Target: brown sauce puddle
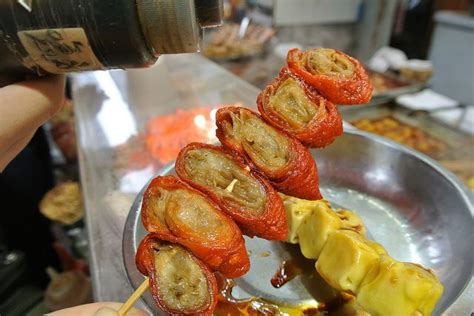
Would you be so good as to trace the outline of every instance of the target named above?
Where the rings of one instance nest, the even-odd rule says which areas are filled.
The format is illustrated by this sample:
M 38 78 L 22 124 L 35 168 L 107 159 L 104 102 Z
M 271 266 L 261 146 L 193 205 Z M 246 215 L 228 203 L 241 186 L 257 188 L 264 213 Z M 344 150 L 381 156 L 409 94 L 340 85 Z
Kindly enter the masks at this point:
M 321 303 L 316 306 L 304 306 L 286 307 L 280 306 L 256 297 L 245 299 L 238 299 L 232 296 L 232 291 L 235 286 L 235 281 L 224 277 L 219 274 L 216 274 L 219 289 L 217 306 L 213 315 L 226 316 L 271 316 L 283 314 L 284 315 L 291 315 L 314 316 L 326 315 L 332 311 L 337 310 L 352 300 L 352 296 L 344 294 L 338 296 L 330 301 L 325 303 Z M 292 261 L 282 263 L 276 274 L 272 280 L 272 282 L 279 282 L 280 279 L 285 281 L 282 283 L 276 283 L 281 287 L 302 272 L 300 267 Z M 278 278 L 278 281 L 273 280 Z

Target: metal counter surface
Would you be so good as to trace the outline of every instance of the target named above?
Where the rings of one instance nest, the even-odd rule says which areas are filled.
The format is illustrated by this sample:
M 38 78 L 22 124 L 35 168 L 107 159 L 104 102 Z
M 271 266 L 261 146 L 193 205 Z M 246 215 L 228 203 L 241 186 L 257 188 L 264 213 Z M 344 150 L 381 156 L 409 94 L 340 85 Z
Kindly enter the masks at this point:
M 122 234 L 126 217 L 136 195 L 147 181 L 155 174 L 162 164 L 153 159 L 138 166 L 130 166 L 126 163 L 116 163 L 122 153 L 135 146 L 139 140 L 138 136 L 146 131 L 146 124 L 150 118 L 171 113 L 179 109 L 190 109 L 200 107 L 217 107 L 224 104 L 240 103 L 253 108 L 259 90 L 201 56 L 196 54 L 179 55 L 161 57 L 154 67 L 144 70 L 90 72 L 73 75 L 73 96 L 75 104 L 81 182 L 86 212 L 86 221 L 90 246 L 90 257 L 94 299 L 102 301 L 124 301 L 133 291 L 125 272 L 122 256 Z

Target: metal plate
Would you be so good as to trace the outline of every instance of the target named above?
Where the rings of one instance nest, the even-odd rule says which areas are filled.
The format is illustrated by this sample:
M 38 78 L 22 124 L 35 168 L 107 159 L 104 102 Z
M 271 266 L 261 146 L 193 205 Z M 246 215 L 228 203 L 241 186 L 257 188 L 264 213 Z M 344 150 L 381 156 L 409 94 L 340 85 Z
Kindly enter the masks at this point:
M 368 105 L 380 105 L 395 100 L 399 96 L 406 94 L 411 94 L 419 91 L 425 88 L 428 85 L 425 83 L 421 83 L 409 81 L 389 72 L 380 72 L 376 71 L 365 65 L 365 67 L 368 71 L 378 75 L 387 79 L 398 85 L 397 87 L 387 88 L 386 90 L 378 92 L 374 91 L 372 98 Z
M 321 192 L 334 206 L 354 210 L 362 217 L 371 237 L 384 245 L 391 255 L 398 260 L 420 263 L 435 270 L 445 287 L 444 294 L 437 307 L 436 314 L 461 304 L 470 312 L 474 303 L 474 299 L 466 294 L 459 297 L 472 277 L 474 261 L 472 254 L 474 235 L 473 207 L 467 192 L 454 176 L 427 157 L 417 152 L 380 137 L 360 131 L 349 131 L 327 148 L 311 151 L 318 164 Z M 306 303 L 322 298 L 328 290 L 315 274 L 302 274 L 279 289 L 272 288 L 270 279 L 282 261 L 291 258 L 302 260 L 297 247 L 279 242 L 272 242 L 256 238 L 246 238 L 246 244 L 251 253 L 251 271 L 236 281 L 238 286 L 234 289 L 237 297 L 257 296 L 276 302 L 291 304 Z M 136 198 L 126 222 L 123 243 L 124 262 L 131 283 L 136 288 L 144 279 L 136 269 L 134 259 L 137 246 L 145 234 L 140 218 L 140 206 L 144 188 Z M 162 169 L 159 175 L 174 174 L 174 165 Z M 149 294 L 144 299 L 156 315 L 156 308 Z M 315 263 L 305 260 L 309 269 Z

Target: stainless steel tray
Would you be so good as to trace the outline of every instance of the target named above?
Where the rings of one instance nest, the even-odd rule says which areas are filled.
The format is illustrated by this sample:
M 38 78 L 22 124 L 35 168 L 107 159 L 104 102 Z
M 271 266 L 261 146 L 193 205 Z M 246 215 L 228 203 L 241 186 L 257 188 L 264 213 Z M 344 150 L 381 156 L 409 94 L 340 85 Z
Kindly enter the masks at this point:
M 373 70 L 366 66 L 367 69 L 371 72 L 379 75 L 388 79 L 399 85 L 399 86 L 391 88 L 387 88 L 386 90 L 378 92 L 374 91 L 371 101 L 367 104 L 372 105 L 378 105 L 390 102 L 390 101 L 395 100 L 398 96 L 406 94 L 411 94 L 419 91 L 427 87 L 426 83 L 411 82 L 398 77 L 395 75 L 387 72 L 383 73 Z
M 415 262 L 434 269 L 445 286 L 445 291 L 435 313 L 445 312 L 450 315 L 468 315 L 474 311 L 474 286 L 472 280 L 474 261 L 472 250 L 474 239 L 473 203 L 466 188 L 454 176 L 428 157 L 398 144 L 368 133 L 357 131 L 348 131 L 327 148 L 312 151 L 319 169 L 321 191 L 334 207 L 342 207 L 356 211 L 363 219 L 371 237 L 384 245 L 392 256 L 398 260 Z M 273 288 L 270 279 L 283 260 L 296 257 L 301 260 L 297 247 L 278 242 L 246 238 L 246 244 L 251 253 L 251 269 L 248 274 L 236 280 L 237 285 L 233 293 L 238 297 L 258 296 L 271 301 L 288 305 L 309 303 L 319 299 L 328 290 L 309 264 L 310 272 L 302 274 L 279 289 Z M 143 281 L 143 276 L 135 268 L 135 256 L 137 245 L 146 233 L 140 221 L 140 207 L 144 188 L 137 197 L 131 209 L 126 222 L 123 239 L 123 253 L 126 270 L 131 283 L 135 288 Z M 159 314 L 151 297 L 148 293 L 144 299 L 153 314 Z M 174 174 L 174 164 L 160 170 L 159 175 Z

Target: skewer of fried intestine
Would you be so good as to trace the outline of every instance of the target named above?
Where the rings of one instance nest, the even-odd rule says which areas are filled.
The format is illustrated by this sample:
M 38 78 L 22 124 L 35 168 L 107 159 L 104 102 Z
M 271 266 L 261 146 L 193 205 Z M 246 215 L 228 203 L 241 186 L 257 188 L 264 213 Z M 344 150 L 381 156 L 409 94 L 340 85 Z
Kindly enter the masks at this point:
M 135 303 L 143 294 L 147 290 L 149 286 L 148 278 L 146 278 L 135 291 L 120 308 L 118 311 L 109 307 L 104 307 L 98 310 L 93 316 L 125 316 Z M 225 189 L 228 192 L 232 192 L 236 183 L 240 181 L 234 178 Z
M 136 302 L 143 294 L 149 287 L 149 279 L 145 278 L 141 285 L 138 287 L 121 307 L 118 311 L 108 307 L 104 307 L 98 310 L 93 316 L 125 316 L 127 313 L 133 306 Z M 230 183 L 225 190 L 229 192 L 233 191 L 235 185 L 238 181 L 237 179 L 233 179 Z
M 127 300 L 120 308 L 118 311 L 108 307 L 104 307 L 99 309 L 93 316 L 125 316 L 128 312 L 133 306 L 136 302 L 143 294 L 149 287 L 149 278 L 145 277 L 144 281 L 141 284 L 132 294 Z

